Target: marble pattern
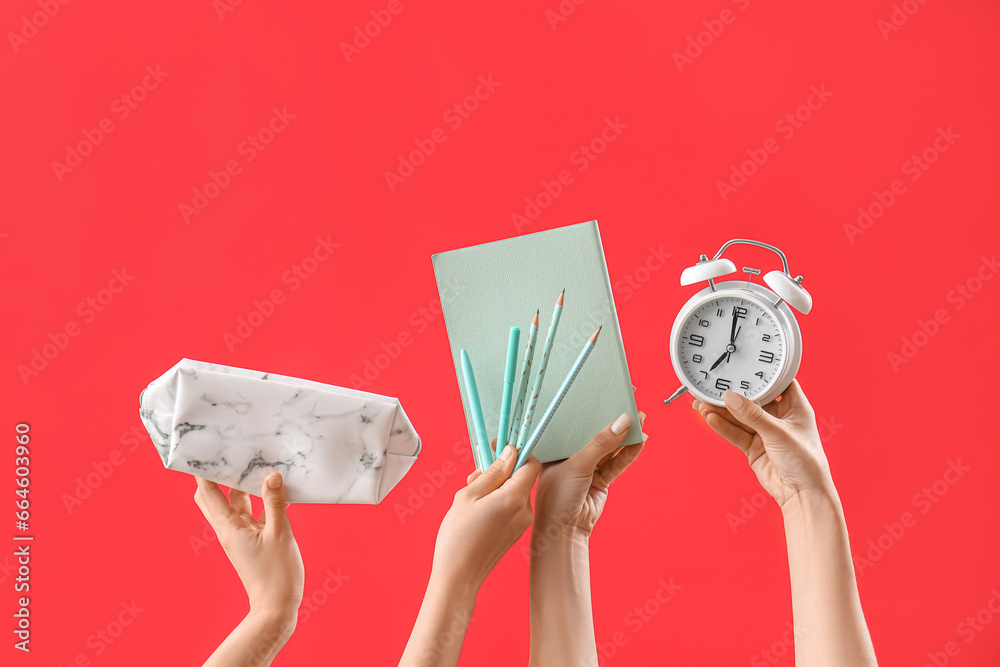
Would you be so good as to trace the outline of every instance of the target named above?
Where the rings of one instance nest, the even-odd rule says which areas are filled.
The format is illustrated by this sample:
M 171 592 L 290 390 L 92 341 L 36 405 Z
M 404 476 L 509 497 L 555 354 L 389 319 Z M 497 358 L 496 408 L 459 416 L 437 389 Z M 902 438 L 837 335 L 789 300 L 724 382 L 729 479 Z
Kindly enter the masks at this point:
M 165 466 L 259 496 L 263 479 L 273 471 L 282 472 L 289 502 L 348 503 L 379 503 L 415 462 L 421 443 L 397 399 L 296 378 L 183 359 L 140 394 L 140 416 Z

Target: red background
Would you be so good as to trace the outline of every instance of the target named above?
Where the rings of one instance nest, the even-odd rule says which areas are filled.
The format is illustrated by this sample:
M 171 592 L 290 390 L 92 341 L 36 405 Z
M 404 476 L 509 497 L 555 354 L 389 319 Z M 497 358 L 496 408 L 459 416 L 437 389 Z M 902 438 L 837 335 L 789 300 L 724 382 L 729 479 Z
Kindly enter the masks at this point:
M 243 589 L 218 545 L 197 543 L 206 524 L 192 499 L 194 479 L 164 470 L 149 440 L 133 441 L 140 390 L 183 356 L 346 385 L 404 331 L 413 341 L 366 388 L 399 397 L 425 443 L 417 465 L 380 506 L 293 506 L 290 512 L 306 565 L 306 595 L 316 595 L 331 569 L 349 577 L 299 628 L 275 664 L 395 664 L 408 636 L 428 575 L 436 529 L 472 464 L 443 322 L 420 314 L 437 300 L 430 253 L 598 218 L 640 408 L 648 412 L 646 451 L 615 487 L 590 546 L 597 636 L 613 664 L 792 664 L 781 638 L 792 615 L 780 514 L 770 500 L 742 525 L 730 521 L 763 497 L 743 457 L 700 424 L 686 402 L 661 404 L 676 387 L 665 340 L 673 317 L 695 288 L 679 288 L 679 271 L 732 237 L 751 237 L 780 245 L 816 300 L 813 313 L 800 318 L 806 347 L 799 379 L 827 427 L 826 443 L 858 558 L 883 541 L 859 579 L 862 601 L 882 665 L 922 665 L 953 640 L 960 650 L 949 665 L 996 665 L 1000 654 L 1000 620 L 969 635 L 959 625 L 985 607 L 1000 579 L 996 499 L 997 431 L 993 422 L 998 280 L 975 284 L 976 271 L 997 251 L 998 6 L 985 0 L 904 4 L 916 14 L 883 36 L 893 2 L 619 3 L 591 0 L 551 27 L 558 3 L 409 2 L 348 62 L 341 48 L 388 2 L 272 3 L 248 0 L 221 15 L 209 0 L 167 3 L 70 2 L 27 40 L 10 39 L 40 7 L 36 0 L 13 0 L 0 9 L 4 145 L 0 269 L 6 296 L 2 356 L 5 503 L 1 532 L 13 531 L 13 426 L 28 421 L 32 436 L 32 654 L 22 656 L 5 630 L 4 663 L 69 664 L 81 653 L 95 665 L 194 664 L 206 658 L 246 611 Z M 482 588 L 461 661 L 468 665 L 524 664 L 528 641 L 526 538 L 506 556 Z M 287 298 L 246 341 L 228 348 L 223 336 L 276 288 Z M 393 192 L 384 175 L 438 127 L 447 138 Z M 780 148 L 724 201 L 716 185 L 771 136 Z M 574 179 L 535 220 L 517 230 L 511 218 L 566 168 Z M 179 211 L 231 159 L 242 171 L 188 223 Z M 239 152 L 240 142 L 267 125 L 275 106 L 296 116 L 252 162 Z M 281 276 L 313 251 L 320 235 L 340 247 L 294 292 Z M 115 127 L 69 174 L 52 167 L 106 117 Z M 39 373 L 23 380 L 18 370 L 72 321 L 80 330 Z M 598 136 L 608 117 L 628 126 L 582 173 L 572 154 Z M 961 136 L 914 182 L 903 165 L 932 145 L 940 127 Z M 906 189 L 860 236 L 846 227 L 898 178 Z M 122 120 L 113 101 L 142 83 L 147 65 L 169 74 Z M 813 85 L 832 94 L 789 138 L 774 124 L 808 100 Z M 133 600 L 143 611 L 99 656 L 93 636 Z M 135 278 L 88 322 L 78 305 L 99 293 L 122 267 Z M 480 75 L 500 83 L 456 129 L 443 114 L 475 91 Z M 948 320 L 895 370 L 889 359 L 940 309 Z M 428 476 L 458 468 L 402 523 L 396 512 Z M 111 456 L 121 464 L 70 512 L 64 499 Z M 732 19 L 679 69 L 674 59 L 727 8 Z M 0 570 L 2 627 L 12 626 L 14 574 Z M 775 268 L 773 257 L 749 249 L 733 256 L 737 264 Z M 662 608 L 653 603 L 660 579 L 683 587 Z M 969 468 L 953 485 L 943 481 L 951 460 Z M 982 288 L 958 307 L 956 284 Z M 889 532 L 905 511 L 915 518 L 902 535 Z M 660 267 L 649 248 L 671 255 Z

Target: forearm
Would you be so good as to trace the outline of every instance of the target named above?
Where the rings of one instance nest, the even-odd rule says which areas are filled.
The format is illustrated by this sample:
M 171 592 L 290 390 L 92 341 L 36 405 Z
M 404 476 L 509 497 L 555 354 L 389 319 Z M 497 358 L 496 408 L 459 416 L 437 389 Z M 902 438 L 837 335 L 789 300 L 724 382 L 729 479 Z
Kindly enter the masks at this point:
M 532 533 L 530 573 L 530 666 L 558 667 L 562 665 L 575 667 L 597 665 L 596 639 L 594 629 L 590 583 L 589 554 L 589 538 L 582 534 L 554 529 L 547 530 L 543 525 L 536 525 Z
M 252 610 L 218 648 L 204 664 L 204 667 L 267 667 L 291 636 L 297 621 L 297 612 L 278 614 L 258 613 Z
M 433 572 L 411 634 L 399 664 L 404 667 L 457 665 L 465 635 L 474 607 L 478 586 L 449 575 L 441 575 Z
M 828 493 L 815 493 L 790 500 L 782 507 L 788 552 L 794 620 L 795 663 L 802 667 L 874 667 L 877 663 L 860 602 L 850 549 L 847 527 L 839 498 L 832 486 Z

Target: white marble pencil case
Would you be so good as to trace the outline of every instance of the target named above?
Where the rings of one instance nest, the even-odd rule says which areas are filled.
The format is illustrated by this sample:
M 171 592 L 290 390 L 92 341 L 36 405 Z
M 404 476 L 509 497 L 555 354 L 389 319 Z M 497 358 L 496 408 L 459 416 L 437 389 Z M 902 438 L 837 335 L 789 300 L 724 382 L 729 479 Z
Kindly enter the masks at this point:
M 140 395 L 140 416 L 166 468 L 202 477 L 258 496 L 265 477 L 273 471 L 282 472 L 289 502 L 378 504 L 415 463 L 421 442 L 396 398 L 290 377 L 184 359 L 148 386 Z

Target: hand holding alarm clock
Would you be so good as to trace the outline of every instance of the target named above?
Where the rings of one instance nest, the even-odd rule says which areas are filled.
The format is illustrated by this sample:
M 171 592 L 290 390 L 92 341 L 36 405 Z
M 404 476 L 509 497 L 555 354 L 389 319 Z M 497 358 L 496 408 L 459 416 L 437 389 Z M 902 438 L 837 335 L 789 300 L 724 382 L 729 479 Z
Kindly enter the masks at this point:
M 802 275 L 792 279 L 784 253 L 774 245 L 747 239 L 733 239 L 725 243 L 711 260 L 703 253 L 698 263 L 682 271 L 680 285 L 688 285 L 705 280 L 709 285 L 689 299 L 677 314 L 670 335 L 670 356 L 673 367 L 682 384 L 664 403 L 668 404 L 688 391 L 699 400 L 723 407 L 722 395 L 728 388 L 759 404 L 769 403 L 790 385 L 800 365 L 802 349 L 801 333 L 792 308 L 806 315 L 812 308 L 812 298 L 801 285 Z M 732 280 L 716 284 L 715 279 L 736 272 L 734 262 L 722 258 L 723 251 L 735 244 L 747 244 L 771 250 L 780 256 L 783 270 L 768 272 L 763 279 L 767 287 L 752 283 L 752 276 L 762 273 L 758 268 L 743 267 L 747 280 Z

